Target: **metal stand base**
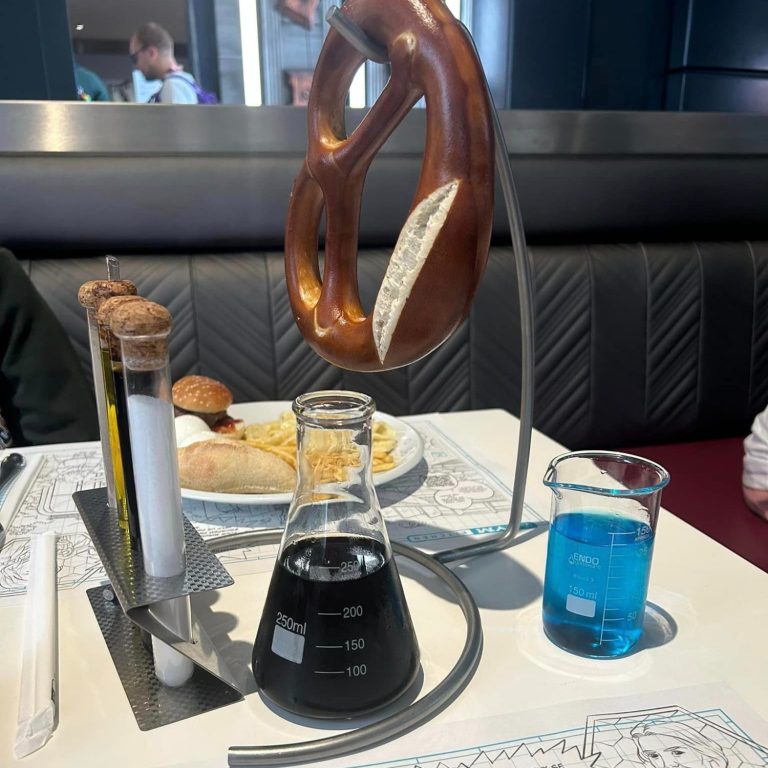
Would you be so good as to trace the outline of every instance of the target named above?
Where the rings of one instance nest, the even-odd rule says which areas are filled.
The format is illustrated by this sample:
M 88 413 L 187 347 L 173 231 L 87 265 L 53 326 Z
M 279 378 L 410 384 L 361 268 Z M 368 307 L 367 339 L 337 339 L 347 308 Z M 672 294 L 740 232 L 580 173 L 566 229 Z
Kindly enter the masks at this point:
M 392 541 L 391 546 L 396 555 L 407 558 L 433 573 L 445 583 L 455 596 L 467 624 L 467 632 L 464 646 L 457 662 L 438 685 L 422 698 L 399 711 L 376 722 L 331 737 L 289 744 L 262 746 L 231 746 L 228 757 L 230 766 L 273 766 L 294 765 L 341 756 L 379 744 L 424 724 L 452 701 L 468 684 L 477 668 L 482 652 L 482 630 L 479 611 L 473 597 L 459 578 L 449 569 L 431 556 L 411 547 Z M 279 543 L 283 530 L 273 529 L 231 535 L 209 541 L 208 545 L 214 553 L 251 546 Z
M 520 530 L 532 432 L 534 370 L 533 315 L 533 288 L 523 225 L 502 126 L 486 81 L 496 143 L 495 157 L 509 222 L 517 272 L 522 332 L 520 429 L 512 500 L 509 522 L 504 532 L 493 538 L 448 550 L 431 557 L 409 547 L 393 544 L 396 553 L 413 559 L 445 581 L 457 597 L 467 621 L 467 639 L 461 658 L 439 686 L 427 696 L 394 715 L 376 723 L 333 737 L 289 745 L 231 747 L 229 753 L 229 765 L 234 766 L 267 766 L 288 765 L 336 757 L 373 746 L 422 724 L 463 689 L 471 678 L 480 658 L 482 639 L 479 614 L 473 599 L 460 580 L 442 564 L 506 548 L 521 541 L 515 538 Z M 378 62 L 388 61 L 388 52 L 336 7 L 332 7 L 326 16 L 328 23 L 365 57 Z M 253 539 L 248 543 L 266 543 L 268 533 L 263 538 Z M 466 31 L 468 39 L 474 45 L 471 35 Z M 244 539 L 238 546 L 247 545 Z
M 148 730 L 243 699 L 243 693 L 193 613 L 193 643 L 185 643 L 154 617 L 148 599 L 153 602 L 230 585 L 234 582 L 213 553 L 251 546 L 278 543 L 283 530 L 255 531 L 223 537 L 205 543 L 185 518 L 187 572 L 176 579 L 153 579 L 144 573 L 140 555 L 131 550 L 127 532 L 120 529 L 114 512 L 107 508 L 106 488 L 75 493 L 73 497 L 111 581 L 116 604 L 109 589 L 100 586 L 86 591 L 140 729 Z M 231 747 L 229 754 L 229 765 L 287 765 L 343 755 L 379 743 L 421 725 L 450 703 L 466 686 L 474 674 L 482 654 L 482 632 L 478 607 L 462 581 L 434 558 L 406 545 L 391 543 L 395 554 L 409 559 L 441 578 L 454 594 L 467 622 L 466 640 L 459 659 L 443 680 L 428 694 L 402 710 L 379 721 L 330 738 L 292 744 L 257 747 Z M 197 665 L 192 679 L 176 689 L 161 685 L 154 675 L 152 654 L 143 642 L 142 629 L 160 638 L 190 658 Z
M 152 606 L 165 600 L 229 586 L 233 580 L 190 523 L 184 519 L 187 570 L 184 574 L 173 578 L 154 578 L 145 573 L 140 553 L 131 549 L 128 533 L 119 526 L 115 513 L 107 507 L 106 488 L 73 493 L 73 498 L 111 582 L 111 589 L 96 587 L 86 591 L 140 729 L 147 730 L 241 700 L 244 696 L 236 679 L 193 612 L 191 643 L 180 638 L 155 615 Z M 152 652 L 144 643 L 142 630 L 157 637 L 193 661 L 196 670 L 188 682 L 177 688 L 164 687 L 155 677 Z
M 155 676 L 152 651 L 144 645 L 141 628 L 125 614 L 119 604 L 105 599 L 103 586 L 87 590 L 88 597 L 123 687 L 140 730 L 149 730 L 165 725 L 242 700 L 243 696 L 237 691 L 197 665 L 192 678 L 180 688 L 170 688 L 161 684 Z

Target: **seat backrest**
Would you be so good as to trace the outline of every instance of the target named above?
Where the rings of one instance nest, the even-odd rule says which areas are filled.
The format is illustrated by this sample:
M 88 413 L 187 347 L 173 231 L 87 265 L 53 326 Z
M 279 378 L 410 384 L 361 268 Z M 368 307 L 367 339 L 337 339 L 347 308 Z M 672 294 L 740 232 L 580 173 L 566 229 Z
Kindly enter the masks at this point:
M 530 248 L 535 284 L 535 426 L 569 447 L 605 447 L 745 434 L 755 414 L 768 404 L 768 242 L 539 246 Z M 469 318 L 443 346 L 415 365 L 381 374 L 363 374 L 340 370 L 318 358 L 304 342 L 292 318 L 285 285 L 281 252 L 206 255 L 147 255 L 122 257 L 122 275 L 135 281 L 140 293 L 167 306 L 175 318 L 171 346 L 173 377 L 195 372 L 217 377 L 229 385 L 238 401 L 288 399 L 311 389 L 344 387 L 373 394 L 380 409 L 396 414 L 498 407 L 518 412 L 520 384 L 520 327 L 516 279 L 511 249 L 495 246 Z M 64 324 L 85 366 L 89 365 L 86 319 L 71 301 L 81 283 L 103 272 L 103 261 L 95 258 L 27 260 L 33 281 Z M 371 307 L 387 264 L 389 248 L 361 251 L 359 276 L 363 306 Z

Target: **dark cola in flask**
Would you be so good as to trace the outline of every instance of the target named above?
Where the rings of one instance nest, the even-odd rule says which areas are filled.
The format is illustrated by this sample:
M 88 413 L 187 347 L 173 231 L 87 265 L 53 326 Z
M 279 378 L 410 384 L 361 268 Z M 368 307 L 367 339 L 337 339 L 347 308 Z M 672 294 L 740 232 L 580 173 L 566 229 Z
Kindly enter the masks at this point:
M 270 701 L 296 714 L 318 717 L 351 717 L 383 707 L 401 695 L 414 682 L 420 667 L 418 645 L 371 479 L 371 418 L 375 407 L 370 397 L 357 393 L 332 391 L 312 393 L 299 397 L 294 404 L 298 433 L 298 482 L 254 646 L 253 669 L 258 687 Z

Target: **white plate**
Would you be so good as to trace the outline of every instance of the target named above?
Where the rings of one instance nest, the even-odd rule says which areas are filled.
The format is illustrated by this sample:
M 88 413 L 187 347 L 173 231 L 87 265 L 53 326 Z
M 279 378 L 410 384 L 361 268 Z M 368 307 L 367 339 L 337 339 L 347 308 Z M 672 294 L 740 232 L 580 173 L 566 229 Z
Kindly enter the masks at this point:
M 391 426 L 397 434 L 397 445 L 393 454 L 398 463 L 392 470 L 373 474 L 374 486 L 380 486 L 405 474 L 415 467 L 423 456 L 423 444 L 420 436 L 410 425 L 391 415 L 377 411 L 373 418 Z M 181 496 L 186 499 L 245 505 L 289 504 L 292 498 L 292 493 L 247 494 L 215 493 L 188 489 L 181 487 Z M 291 401 L 266 401 L 235 404 L 228 409 L 228 414 L 234 418 L 242 419 L 248 424 L 275 420 L 281 414 L 292 409 Z

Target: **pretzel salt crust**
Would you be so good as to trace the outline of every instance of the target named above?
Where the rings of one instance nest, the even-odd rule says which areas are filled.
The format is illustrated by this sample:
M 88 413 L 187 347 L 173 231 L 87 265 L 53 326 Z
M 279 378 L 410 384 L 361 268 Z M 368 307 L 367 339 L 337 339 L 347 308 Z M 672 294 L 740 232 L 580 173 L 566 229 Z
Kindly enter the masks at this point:
M 362 371 L 388 370 L 419 360 L 445 341 L 465 317 L 485 267 L 490 241 L 493 205 L 493 132 L 484 74 L 467 34 L 440 0 L 346 0 L 341 11 L 388 52 L 392 75 L 378 100 L 349 138 L 344 129 L 344 103 L 351 81 L 363 58 L 334 28 L 329 31 L 315 70 L 308 105 L 308 149 L 305 163 L 294 184 L 287 217 L 285 245 L 286 275 L 292 310 L 303 336 L 319 355 L 339 367 Z M 357 278 L 357 243 L 363 183 L 372 159 L 410 109 L 424 95 L 426 103 L 427 127 L 423 165 L 409 215 L 398 239 L 372 312 L 366 316 L 360 302 Z M 324 206 L 327 210 L 324 273 L 320 278 L 318 254 L 319 227 Z

